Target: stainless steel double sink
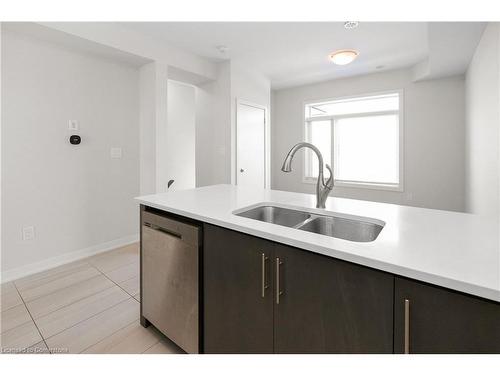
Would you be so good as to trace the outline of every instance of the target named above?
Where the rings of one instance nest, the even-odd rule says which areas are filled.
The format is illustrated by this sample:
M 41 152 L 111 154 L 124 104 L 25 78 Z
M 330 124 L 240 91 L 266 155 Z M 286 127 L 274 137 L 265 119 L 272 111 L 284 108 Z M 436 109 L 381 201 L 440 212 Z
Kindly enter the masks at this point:
M 374 219 L 362 218 L 349 218 L 328 214 L 322 214 L 303 211 L 270 205 L 263 205 L 252 208 L 235 213 L 235 215 L 261 221 L 328 236 L 356 242 L 370 242 L 376 239 L 384 226 L 383 222 Z M 370 221 L 370 220 L 381 222 L 378 224 Z

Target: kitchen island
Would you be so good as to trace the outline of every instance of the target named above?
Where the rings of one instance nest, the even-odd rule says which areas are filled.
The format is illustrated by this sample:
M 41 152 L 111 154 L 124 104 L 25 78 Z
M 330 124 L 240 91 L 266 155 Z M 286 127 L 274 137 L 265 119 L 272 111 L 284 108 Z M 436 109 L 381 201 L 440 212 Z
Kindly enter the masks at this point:
M 142 211 L 153 211 L 180 220 L 194 221 L 202 227 L 203 245 L 200 254 L 200 346 L 200 352 L 275 352 L 386 353 L 413 352 L 500 352 L 500 249 L 498 241 L 498 222 L 469 214 L 331 197 L 327 200 L 325 209 L 315 209 L 315 196 L 288 192 L 223 185 L 147 196 L 138 198 Z M 260 206 L 282 207 L 309 213 L 360 217 L 383 225 L 381 232 L 372 242 L 355 242 L 239 216 L 241 211 Z

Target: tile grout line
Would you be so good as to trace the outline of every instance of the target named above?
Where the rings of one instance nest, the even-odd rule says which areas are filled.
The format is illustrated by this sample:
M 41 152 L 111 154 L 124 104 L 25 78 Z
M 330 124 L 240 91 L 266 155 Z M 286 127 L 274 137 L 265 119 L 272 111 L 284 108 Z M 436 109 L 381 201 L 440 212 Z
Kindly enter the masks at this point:
M 133 276 L 124 280 L 120 281 L 120 283 L 123 283 L 127 281 L 130 281 L 131 279 L 139 277 L 139 275 L 135 276 Z M 107 275 L 103 273 L 106 277 Z
M 88 261 L 88 259 L 95 257 L 95 254 L 86 258 L 83 258 L 79 260 L 65 264 L 43 271 L 41 272 L 47 272 L 59 267 L 63 267 L 68 265 L 72 263 L 76 263 L 74 268 L 78 268 L 84 265 L 90 266 L 95 269 L 101 273 L 105 273 Z M 37 281 L 38 282 L 51 277 L 55 276 L 59 273 L 64 273 L 73 269 L 69 268 L 61 271 L 55 274 L 42 277 L 39 279 L 30 280 L 33 282 Z M 16 282 L 29 277 L 35 275 L 31 275 L 10 281 L 14 285 L 19 294 L 21 293 L 17 287 Z M 127 266 L 135 262 L 131 262 L 111 269 L 107 272 L 113 271 L 121 267 Z M 96 254 L 102 256 L 107 256 L 112 254 L 102 253 L 104 254 Z M 108 251 L 112 252 L 121 248 L 121 247 L 114 249 Z M 44 296 L 41 296 L 33 299 L 33 301 L 39 298 Z M 69 286 L 77 284 L 77 283 L 67 285 Z M 27 288 L 26 290 L 33 289 L 31 288 Z M 50 292 L 46 295 L 51 294 Z M 59 289 L 67 288 L 65 287 Z
M 102 275 L 113 284 L 125 293 L 129 297 L 85 319 L 78 322 L 71 326 L 64 329 L 56 334 L 46 337 L 42 334 L 25 301 L 18 289 L 17 285 L 15 283 L 15 279 L 12 283 L 16 292 L 19 296 L 29 315 L 38 332 L 50 354 L 53 354 L 46 341 L 46 340 L 51 338 L 105 311 L 114 307 L 119 304 L 131 299 L 138 303 L 140 303 L 128 292 L 117 283 L 111 279 L 102 271 L 98 267 L 87 261 L 82 260 L 83 263 L 96 270 L 101 274 L 61 288 L 51 293 L 36 298 L 29 302 L 32 302 L 36 300 L 72 286 L 92 279 Z M 108 288 L 106 288 L 93 294 L 79 299 L 41 316 L 37 317 L 37 319 L 41 318 L 59 310 L 67 307 L 84 299 L 114 287 L 113 285 Z M 131 262 L 115 268 L 109 271 L 130 265 L 135 262 Z M 112 333 L 113 334 L 127 326 L 125 326 Z M 124 281 L 132 279 L 137 276 L 134 276 Z M 105 339 L 104 337 L 103 339 L 98 341 L 99 342 Z M 96 342 L 90 346 L 97 344 Z M 83 351 L 87 349 L 86 347 Z M 19 327 L 17 326 L 13 328 Z M 36 343 L 42 342 L 40 341 Z
M 38 316 L 37 319 L 39 319 L 58 311 L 71 305 L 93 296 L 96 294 L 103 292 L 114 287 L 116 285 L 112 285 L 108 287 L 88 296 L 83 297 L 72 302 L 66 305 L 60 307 L 48 313 Z M 34 323 L 36 321 L 33 317 L 29 308 L 22 298 L 19 292 L 18 293 L 28 312 Z M 98 277 L 102 275 L 97 275 L 86 280 L 80 281 L 82 282 Z M 46 338 L 42 335 L 41 335 L 42 339 L 47 339 L 52 337 L 56 335 L 47 336 Z M 54 293 L 60 290 L 66 289 L 68 287 L 63 287 L 53 293 Z M 128 298 L 118 303 L 122 302 L 130 298 Z M 58 333 L 62 332 L 67 329 L 67 328 L 62 331 L 58 332 Z M 115 304 L 109 308 L 116 306 Z M 101 311 L 102 312 L 108 309 L 108 308 Z M 125 292 L 129 296 L 131 295 Z M 12 328 L 8 330 L 9 332 Z M 13 307 L 20 306 L 18 305 Z M 48 294 L 48 295 L 52 294 L 52 293 Z M 83 321 L 87 319 L 81 320 Z M 13 328 L 17 328 L 17 326 Z M 17 286 L 16 289 L 17 292 Z M 70 328 L 74 326 L 69 327 Z M 74 285 L 76 284 L 71 284 Z M 25 324 L 27 323 L 22 323 Z
M 17 288 L 17 287 L 14 282 L 13 284 L 26 309 L 31 319 L 41 338 L 49 352 L 49 354 L 53 354 L 52 353 L 45 340 L 40 330 L 33 317 L 24 300 L 24 299 Z M 34 346 L 36 344 L 35 342 Z
M 138 303 L 140 303 L 125 290 L 112 280 L 107 277 L 103 272 L 93 265 L 89 264 L 92 267 L 98 270 L 100 273 L 114 284 L 114 286 L 112 286 L 96 293 L 95 294 L 99 293 L 105 290 L 107 290 L 116 286 L 122 290 L 125 294 L 129 296 L 129 297 L 103 310 L 84 319 L 76 323 L 53 335 L 49 336 L 45 338 L 40 332 L 42 339 L 49 339 L 85 321 L 116 306 L 121 303 L 122 303 L 131 299 Z M 86 298 L 91 296 L 87 296 L 72 303 L 64 306 L 58 309 L 53 311 L 54 312 L 71 305 Z M 111 334 L 113 334 L 118 331 L 124 328 L 123 326 L 116 331 Z M 51 314 L 52 312 L 39 317 L 40 318 L 47 315 Z M 97 344 L 96 342 L 90 346 Z M 99 341 L 99 342 L 105 339 L 105 338 Z M 83 351 L 87 349 L 86 347 Z M 97 277 L 101 275 L 95 276 Z
M 130 265 L 135 263 L 139 263 L 140 262 L 133 261 L 132 262 L 121 265 L 117 267 L 115 267 L 107 271 L 103 271 L 96 266 L 90 263 L 87 263 L 90 265 L 95 268 L 100 272 L 104 274 L 105 272 L 109 273 L 114 271 L 120 268 L 127 267 L 125 266 L 130 266 Z
M 112 252 L 117 251 L 121 249 L 135 244 L 139 245 L 139 241 L 126 245 L 121 246 L 104 251 L 104 252 L 91 255 L 72 261 L 65 263 L 60 264 L 50 268 L 41 270 L 34 273 L 23 276 L 16 279 L 3 282 L 0 282 L 0 284 L 14 283 L 21 280 L 35 276 L 40 273 L 44 273 L 55 269 L 67 266 L 71 264 L 75 264 L 76 269 L 80 263 L 85 264 L 89 264 L 88 259 L 94 258 L 98 258 L 106 256 L 111 255 Z M 47 276 L 43 276 L 38 280 L 42 280 L 48 277 L 52 277 L 49 275 Z M 63 270 L 59 272 L 64 272 L 68 270 Z M 38 281 L 36 279 L 30 281 Z M 124 265 L 131 264 L 128 263 Z
M 44 314 L 37 317 L 37 319 L 41 318 L 54 312 L 66 307 L 82 300 L 89 297 L 108 289 L 112 288 L 114 286 L 110 286 L 108 287 L 103 289 L 96 292 L 92 294 L 78 299 L 68 304 L 62 306 L 54 310 Z M 41 297 L 40 298 L 48 296 L 54 293 L 56 293 L 69 287 L 72 286 L 79 284 L 78 282 L 67 287 L 64 287 L 57 290 L 52 293 L 46 295 Z M 81 281 L 81 283 L 91 280 L 100 276 L 102 275 L 97 275 L 95 276 L 85 280 Z M 39 299 L 38 297 L 37 299 L 27 302 L 30 303 Z M 28 306 L 26 305 L 27 309 L 29 310 Z
M 150 346 L 142 352 L 140 353 L 143 354 L 154 346 L 160 343 L 165 341 L 165 337 L 166 338 L 171 341 L 171 340 L 155 327 L 153 326 L 158 333 L 159 333 L 160 337 L 159 336 L 158 341 Z
M 109 272 L 110 272 L 115 270 L 119 268 L 127 266 L 133 263 L 135 263 L 135 261 L 131 261 L 133 262 L 126 263 L 119 266 L 113 268 L 105 272 Z M 88 264 L 92 266 L 98 270 L 102 273 L 104 273 L 104 271 L 101 270 L 96 266 L 89 262 L 87 262 Z M 106 256 L 113 255 L 111 254 L 102 254 L 104 255 L 100 255 L 96 258 L 98 258 Z M 90 256 L 92 257 L 86 258 L 89 259 L 95 256 Z M 117 250 L 116 248 L 115 250 Z
M 55 290 L 51 292 L 37 297 L 27 302 L 30 303 L 39 299 L 47 296 L 57 292 L 59 291 L 86 281 L 87 281 L 96 277 L 100 275 L 96 275 L 86 279 L 70 284 Z M 18 289 L 17 285 L 16 284 L 16 280 L 12 281 L 12 282 L 18 291 L 18 292 L 21 296 L 21 292 Z M 29 288 L 25 290 L 33 289 L 34 288 Z M 89 266 L 90 268 L 90 264 L 86 264 Z
M 132 322 L 127 324 L 122 327 L 121 327 L 109 335 L 96 342 L 85 348 L 77 354 L 82 354 L 84 351 L 92 347 L 93 346 L 98 344 L 115 334 L 124 329 L 130 325 L 135 324 L 133 323 L 139 322 L 139 319 L 137 319 Z M 160 341 L 157 341 L 154 345 Z M 106 354 L 108 353 L 104 353 L 102 354 Z
M 115 307 L 120 304 L 131 299 L 131 297 L 129 297 L 109 307 L 82 320 L 81 320 L 74 324 L 52 335 L 45 338 L 47 340 L 67 330 L 76 326 L 81 323 L 86 321 L 110 309 Z
M 12 309 L 17 308 L 20 306 L 24 305 L 33 322 L 34 320 L 31 316 L 27 307 L 23 302 L 21 298 L 21 300 L 22 302 L 19 304 L 3 311 L 0 311 L 0 315 Z M 0 335 L 2 335 L 10 331 L 28 323 L 30 322 L 26 322 L 17 325 L 4 331 L 0 333 Z
M 58 279 L 60 277 L 59 275 L 70 271 L 74 271 L 74 269 L 77 269 L 84 265 L 88 265 L 88 263 L 83 261 L 78 261 L 78 263 L 82 263 L 71 268 L 65 269 L 54 274 L 45 276 L 38 279 L 28 280 L 28 282 L 32 282 L 41 283 L 40 285 L 50 283 L 50 281 L 44 281 L 44 280 L 52 277 L 56 277 L 56 275 Z M 10 281 L 17 287 L 16 283 L 24 279 L 32 277 L 38 275 L 36 274 L 32 274 L 34 275 L 30 275 L 14 280 Z M 56 267 L 43 271 L 41 272 L 46 272 L 51 271 L 59 267 L 63 267 L 68 265 L 72 263 L 70 263 Z M 37 286 L 29 288 L 22 288 L 22 291 L 29 290 L 38 287 L 39 285 L 37 285 Z M 21 292 L 20 288 L 19 290 L 18 288 L 19 292 Z
M 82 280 L 77 281 L 73 283 L 70 283 L 64 286 L 54 290 L 48 293 L 40 295 L 35 298 L 34 298 L 30 300 L 26 302 L 29 303 L 30 303 L 39 299 L 50 295 L 59 291 L 70 287 L 78 284 L 92 279 L 100 275 L 97 274 L 95 275 Z M 27 290 L 34 289 L 34 288 L 27 289 Z M 19 290 L 19 294 L 21 295 L 21 293 Z M 23 290 L 24 293 L 26 290 Z
M 135 302 L 140 303 L 140 302 L 136 300 L 133 296 L 120 286 L 120 285 L 110 278 L 102 271 L 98 268 L 92 264 L 88 263 L 102 274 L 105 277 L 113 283 L 128 295 L 130 296 L 129 300 L 130 299 L 134 300 Z M 135 321 L 122 327 L 117 330 L 108 336 L 89 346 L 83 349 L 79 354 L 83 353 L 86 350 L 95 345 L 96 345 L 104 340 L 109 337 L 123 329 L 129 325 L 134 323 Z M 145 351 L 141 352 L 141 354 L 143 353 L 161 341 L 159 338 L 155 343 L 146 349 Z M 130 263 L 116 268 L 115 269 L 128 265 L 133 263 Z M 132 278 L 126 280 L 129 280 L 137 276 L 132 277 Z
M 105 273 L 95 266 L 89 263 L 91 266 L 95 268 L 100 272 L 108 279 L 121 289 L 130 296 L 134 300 L 139 303 L 141 301 L 137 301 L 134 297 L 134 296 L 129 293 L 113 280 L 108 277 Z M 160 337 L 156 342 L 144 350 L 144 351 L 140 353 L 143 354 L 148 350 L 162 341 Z M 112 334 L 104 338 L 84 349 L 80 353 L 84 352 L 86 350 L 92 346 L 97 344 L 102 341 L 111 336 Z M 113 333 L 113 334 L 121 330 L 127 326 L 124 326 L 118 330 Z M 138 276 L 134 276 L 131 278 L 123 281 L 131 280 L 129 279 L 131 279 Z M 127 265 L 124 265 L 120 267 L 123 267 Z M 119 267 L 118 267 L 114 269 L 121 268 Z M 140 294 L 140 291 L 139 293 L 136 294 Z
M 118 285 L 111 280 L 115 285 L 109 287 L 99 291 L 91 295 L 84 297 L 73 302 L 67 305 L 65 305 L 49 313 L 43 315 L 37 318 L 38 319 L 46 316 L 52 313 L 72 305 L 85 299 L 93 296 L 97 294 L 108 290 L 116 286 L 118 286 L 125 294 L 129 296 L 129 297 L 119 302 L 84 319 L 68 327 L 57 333 L 50 336 L 45 337 L 41 335 L 43 339 L 49 339 L 69 329 L 74 327 L 79 324 L 91 318 L 112 308 L 130 299 L 135 299 Z M 92 264 L 88 263 L 89 266 L 94 268 L 102 274 L 94 277 L 104 276 L 109 280 L 102 272 L 94 266 Z M 28 310 L 27 306 L 26 307 Z
M 90 263 L 89 264 L 90 266 L 94 268 L 99 272 L 106 278 L 128 295 L 130 296 L 130 298 L 136 302 L 141 303 L 138 301 L 129 293 L 117 283 L 106 275 L 105 273 L 96 266 Z M 96 345 L 112 335 L 128 326 L 130 324 L 127 324 L 119 329 L 108 336 L 89 346 L 85 348 L 81 351 L 80 350 L 79 355 L 89 348 L 94 345 Z M 107 272 L 110 272 L 116 269 L 130 265 L 131 264 L 135 262 L 131 262 L 126 264 L 119 267 L 114 268 Z M 131 279 L 134 277 L 130 278 Z
M 102 275 L 117 286 L 122 290 L 128 295 L 135 300 L 134 296 L 132 295 L 128 292 L 122 287 L 120 285 L 110 278 L 102 271 L 95 266 L 94 265 L 90 265 L 99 271 Z M 135 276 L 131 278 L 126 280 L 124 281 L 126 281 L 138 276 Z M 136 301 L 138 302 L 137 299 Z
M 133 298 L 133 296 L 125 290 L 118 284 L 112 280 L 102 271 L 92 264 L 86 261 L 82 261 L 90 267 L 96 269 L 100 274 L 94 276 L 76 283 L 66 286 L 45 295 L 36 298 L 28 302 L 30 303 L 39 299 L 60 291 L 72 286 L 79 284 L 98 277 L 102 275 L 108 280 L 112 282 L 116 286 L 117 286 L 128 295 Z M 93 295 L 109 289 L 114 286 L 109 287 L 101 290 L 93 294 L 76 300 L 69 304 L 60 307 L 48 313 L 38 316 L 37 319 L 41 318 L 52 313 L 75 303 L 80 301 Z M 13 284 L 22 300 L 31 317 L 31 313 L 28 307 L 17 288 L 14 280 Z
M 160 344 L 161 339 L 159 340 L 155 343 L 150 346 L 140 353 L 143 354 L 154 346 L 158 344 L 159 342 Z
M 9 281 L 13 283 L 13 284 L 17 281 L 37 275 L 39 273 L 47 272 L 60 267 L 64 267 L 69 265 L 75 262 L 75 269 L 84 264 L 90 265 L 95 268 L 98 268 L 91 264 L 88 260 L 95 257 L 98 258 L 107 256 L 112 255 L 111 253 L 118 250 L 135 244 L 139 244 L 139 240 L 137 242 L 107 250 L 101 253 L 90 255 L 80 259 L 66 263 L 61 264 L 57 266 L 19 278 L 18 279 Z M 52 276 L 48 275 L 50 276 L 46 276 L 39 278 L 42 280 Z M 70 269 L 59 271 L 62 273 L 71 270 Z M 124 266 L 131 264 L 132 263 L 127 263 L 123 265 Z M 111 269 L 114 270 L 123 266 L 118 267 Z M 39 281 L 35 279 L 34 281 Z

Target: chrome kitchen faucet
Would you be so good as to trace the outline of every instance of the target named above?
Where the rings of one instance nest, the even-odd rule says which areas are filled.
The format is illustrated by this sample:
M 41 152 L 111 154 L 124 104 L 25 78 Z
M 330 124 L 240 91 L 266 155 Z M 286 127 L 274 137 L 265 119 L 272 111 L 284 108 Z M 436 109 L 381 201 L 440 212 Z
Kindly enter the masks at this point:
M 317 208 L 325 208 L 325 203 L 327 199 L 329 194 L 333 187 L 333 174 L 330 167 L 327 163 L 325 167 L 329 170 L 330 176 L 326 182 L 324 181 L 323 164 L 323 158 L 321 153 L 317 147 L 310 143 L 304 142 L 300 142 L 293 146 L 290 150 L 287 155 L 283 163 L 281 170 L 284 172 L 291 172 L 291 164 L 294 156 L 296 152 L 300 149 L 305 147 L 310 149 L 314 151 L 318 158 L 319 166 L 319 172 L 317 180 L 316 189 L 317 204 L 316 205 Z

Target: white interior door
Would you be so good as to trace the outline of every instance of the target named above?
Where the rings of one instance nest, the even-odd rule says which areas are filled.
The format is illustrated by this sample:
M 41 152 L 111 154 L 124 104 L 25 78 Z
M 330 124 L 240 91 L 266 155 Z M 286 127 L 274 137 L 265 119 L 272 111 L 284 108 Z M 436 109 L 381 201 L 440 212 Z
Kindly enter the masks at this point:
M 238 185 L 253 186 L 261 188 L 265 187 L 265 122 L 266 112 L 265 108 L 239 102 L 237 108 L 237 127 L 236 131 L 237 135 L 237 161 L 237 169 L 236 173 L 237 177 L 236 181 Z
M 168 129 L 167 136 L 167 144 L 165 165 L 167 167 L 168 179 L 174 181 L 168 190 L 181 190 L 195 187 L 195 114 L 196 110 L 195 103 L 195 87 L 178 82 L 169 80 L 168 83 L 167 108 L 168 116 L 167 125 Z

